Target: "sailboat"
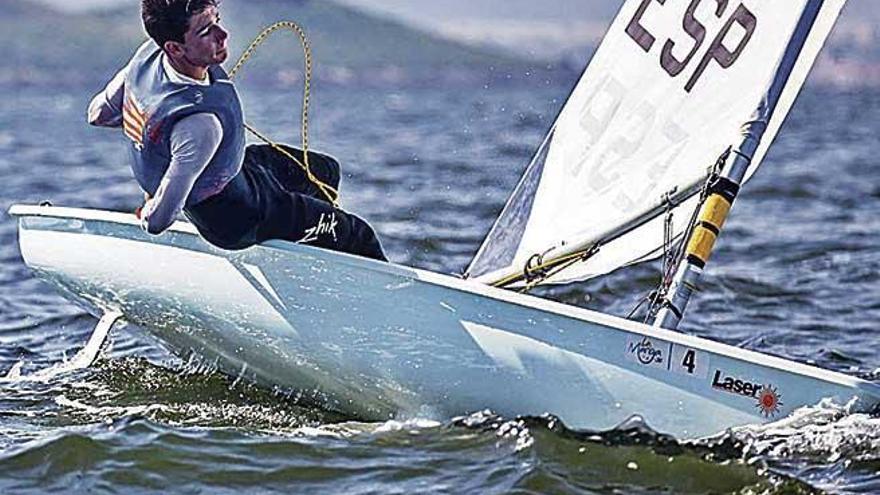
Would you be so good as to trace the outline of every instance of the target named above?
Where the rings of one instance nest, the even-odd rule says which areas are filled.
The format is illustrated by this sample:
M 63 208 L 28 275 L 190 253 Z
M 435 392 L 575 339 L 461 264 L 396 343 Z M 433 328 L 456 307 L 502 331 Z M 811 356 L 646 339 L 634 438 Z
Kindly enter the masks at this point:
M 627 0 L 463 277 L 454 277 L 276 240 L 241 251 L 224 251 L 206 243 L 189 223 L 179 222 L 161 237 L 145 234 L 132 214 L 48 206 L 16 205 L 9 211 L 19 219 L 19 242 L 24 261 L 41 278 L 98 317 L 101 336 L 119 319 L 143 328 L 180 356 L 196 355 L 229 374 L 282 390 L 297 390 L 326 407 L 369 419 L 413 416 L 443 418 L 489 409 L 506 416 L 553 414 L 573 429 L 606 430 L 639 415 L 652 429 L 684 439 L 710 435 L 732 427 L 773 421 L 824 399 L 862 411 L 880 404 L 880 385 L 834 372 L 676 332 L 736 195 L 760 165 L 846 0 L 708 1 L 674 2 Z M 647 324 L 534 297 L 526 292 L 541 284 L 575 283 L 662 255 L 667 261 L 661 286 L 652 302 Z

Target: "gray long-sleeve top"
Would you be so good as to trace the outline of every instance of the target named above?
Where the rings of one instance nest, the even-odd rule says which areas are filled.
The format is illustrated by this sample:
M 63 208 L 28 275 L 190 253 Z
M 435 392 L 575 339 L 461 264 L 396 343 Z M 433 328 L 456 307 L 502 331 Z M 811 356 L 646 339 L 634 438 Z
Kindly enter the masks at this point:
M 208 165 L 219 147 L 223 136 L 222 126 L 219 120 L 213 113 L 197 113 L 181 119 L 173 126 L 171 134 L 171 162 L 154 196 L 149 199 L 142 210 L 142 225 L 147 232 L 156 235 L 167 229 L 181 212 L 196 181 Z M 126 66 L 109 82 L 105 88 L 92 99 L 88 111 L 88 122 L 93 125 L 107 127 L 120 127 L 122 123 L 122 110 L 124 95 L 124 83 L 128 69 Z M 210 85 L 207 79 L 200 81 L 178 73 L 163 56 L 163 67 L 170 79 L 180 84 Z

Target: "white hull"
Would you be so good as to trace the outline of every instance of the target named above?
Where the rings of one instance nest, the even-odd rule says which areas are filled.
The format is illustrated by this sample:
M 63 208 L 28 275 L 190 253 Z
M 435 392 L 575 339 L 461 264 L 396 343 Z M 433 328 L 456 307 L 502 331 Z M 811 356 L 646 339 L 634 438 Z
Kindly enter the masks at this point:
M 445 418 L 488 408 L 507 416 L 552 413 L 574 428 L 609 429 L 638 413 L 655 429 L 683 438 L 709 435 L 733 426 L 766 422 L 783 417 L 794 409 L 829 397 L 842 404 L 856 398 L 863 409 L 880 402 L 880 386 L 860 379 L 590 311 L 496 289 L 478 283 L 284 242 L 272 242 L 240 252 L 221 251 L 206 244 L 189 225 L 179 223 L 160 238 L 143 233 L 132 215 L 80 209 L 16 206 L 10 212 L 20 218 L 20 246 L 25 262 L 44 279 L 95 313 L 118 312 L 128 321 L 151 332 L 181 356 L 194 351 L 226 371 L 271 386 L 317 392 L 329 407 L 370 419 L 415 415 Z

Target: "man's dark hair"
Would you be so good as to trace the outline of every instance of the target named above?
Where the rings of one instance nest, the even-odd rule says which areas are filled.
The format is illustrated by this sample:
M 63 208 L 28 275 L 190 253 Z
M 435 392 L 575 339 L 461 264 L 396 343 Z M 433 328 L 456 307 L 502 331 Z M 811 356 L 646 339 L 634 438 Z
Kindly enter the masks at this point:
M 189 21 L 191 17 L 200 13 L 209 7 L 218 5 L 218 0 L 142 0 L 142 20 L 147 33 L 161 48 L 166 41 L 184 42 L 184 36 L 189 26 Z

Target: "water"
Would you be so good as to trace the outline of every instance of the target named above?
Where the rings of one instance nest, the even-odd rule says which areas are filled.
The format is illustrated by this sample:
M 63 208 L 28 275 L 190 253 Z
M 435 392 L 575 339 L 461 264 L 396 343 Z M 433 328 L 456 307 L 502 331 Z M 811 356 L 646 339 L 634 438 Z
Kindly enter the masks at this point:
M 44 381 L 0 383 L 0 492 L 285 492 L 394 493 L 880 493 L 880 418 L 821 403 L 768 426 L 741 429 L 701 441 L 683 443 L 650 431 L 637 421 L 610 432 L 575 432 L 551 418 L 502 418 L 487 411 L 439 423 L 421 418 L 370 424 L 309 406 L 307 395 L 276 394 L 173 357 L 135 327 L 116 328 L 95 366 Z M 879 94 L 808 88 L 794 109 L 764 167 L 741 195 L 683 327 L 686 332 L 877 381 L 880 377 L 880 350 L 876 346 L 880 260 L 880 170 L 877 166 Z M 469 261 L 569 89 L 559 83 L 467 89 L 351 89 L 318 87 L 312 128 L 314 145 L 337 156 L 344 165 L 343 205 L 373 222 L 394 262 L 446 273 L 460 272 Z M 139 200 L 118 132 L 88 128 L 83 122 L 88 89 L 59 87 L 52 91 L 8 88 L 0 123 L 0 375 L 20 363 L 25 374 L 68 360 L 84 345 L 96 321 L 36 280 L 19 259 L 15 224 L 4 211 L 17 202 L 133 210 Z M 656 282 L 659 266 L 651 264 L 627 269 L 581 286 L 544 290 L 543 296 L 624 316 Z M 244 90 L 251 123 L 282 141 L 297 141 L 298 92 Z

